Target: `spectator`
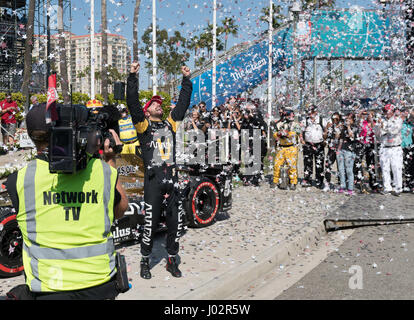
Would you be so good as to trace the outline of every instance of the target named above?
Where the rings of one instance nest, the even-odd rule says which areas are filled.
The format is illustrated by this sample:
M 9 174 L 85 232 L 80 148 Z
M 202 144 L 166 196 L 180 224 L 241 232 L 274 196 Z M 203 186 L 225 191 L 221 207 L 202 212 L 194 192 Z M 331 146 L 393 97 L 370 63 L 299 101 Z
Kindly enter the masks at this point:
M 198 104 L 200 116 L 200 121 L 204 123 L 210 122 L 210 113 L 211 112 L 207 111 L 206 104 L 204 101 L 202 101 Z
M 16 130 L 16 120 L 15 113 L 19 111 L 18 107 L 16 102 L 12 100 L 12 96 L 9 92 L 6 96 L 6 99 L 0 102 L 1 109 L 0 114 L 1 112 L 1 131 L 3 138 L 3 144 L 5 145 L 10 144 L 14 144 L 14 137 Z
M 237 140 L 239 144 L 238 152 L 238 156 L 237 159 L 242 159 L 241 158 L 241 147 L 240 149 L 241 143 L 241 129 L 243 125 L 243 118 L 241 110 L 239 106 L 235 106 L 228 122 L 228 127 L 227 127 L 229 130 L 234 129 L 232 132 L 233 136 L 233 139 Z M 234 164 L 234 171 L 236 179 L 236 181 L 239 181 L 240 179 L 241 174 L 240 169 L 240 161 L 238 161 L 238 162 Z M 231 141 L 229 141 L 229 149 L 231 152 Z M 233 159 L 236 159 L 234 156 Z
M 212 111 L 211 118 L 210 117 L 211 124 L 211 128 L 214 129 L 219 129 L 223 127 L 222 124 L 222 120 L 220 116 L 220 108 L 218 107 L 214 107 Z
M 401 146 L 403 150 L 403 192 L 414 192 L 414 146 L 413 142 L 414 128 L 414 110 L 409 111 L 407 110 L 402 112 L 403 125 L 402 128 L 402 141 Z
M 354 195 L 354 173 L 353 171 L 356 154 L 355 140 L 356 140 L 358 129 L 355 123 L 355 113 L 351 113 L 346 117 L 344 126 L 342 130 L 339 144 L 337 157 L 339 172 L 340 180 L 340 184 L 339 193 L 343 193 L 347 187 L 348 195 Z
M 258 186 L 263 174 L 264 168 L 263 160 L 267 152 L 267 143 L 266 139 L 267 131 L 267 125 L 263 118 L 263 117 L 257 106 L 252 103 L 251 101 L 247 101 L 245 105 L 243 125 L 242 123 L 242 129 L 249 129 L 249 150 L 253 153 L 253 130 L 260 129 L 261 135 L 261 152 L 260 159 L 255 159 L 252 161 L 260 161 L 260 165 L 261 167 L 260 171 L 252 175 L 246 176 L 243 177 L 244 185 L 251 185 Z
M 402 134 L 401 134 L 403 122 L 401 118 L 395 115 L 395 106 L 391 104 L 386 104 L 383 109 L 384 118 L 378 118 L 378 129 L 377 133 L 380 137 L 381 147 L 379 152 L 381 165 L 384 189 L 383 189 L 382 194 L 387 195 L 391 193 L 396 196 L 399 196 L 402 191 L 402 178 L 403 156 L 403 152 L 401 147 L 402 139 Z M 395 187 L 394 192 L 393 191 L 391 183 L 391 169 L 393 176 L 393 183 Z
M 328 150 L 326 157 L 325 164 L 325 185 L 323 191 L 326 192 L 331 190 L 331 179 L 333 166 L 336 161 L 338 167 L 337 156 L 339 142 L 343 126 L 343 120 L 339 112 L 335 112 L 332 116 L 330 121 L 325 128 L 324 132 L 323 137 L 327 144 Z
M 31 104 L 29 108 L 29 111 L 34 107 L 38 105 L 39 105 L 38 99 L 37 96 L 34 95 L 30 97 Z
M 362 142 L 363 136 L 361 135 L 362 131 L 363 123 L 367 116 L 367 111 L 359 108 L 355 106 L 357 104 L 354 104 L 355 126 L 357 128 L 357 132 L 355 136 L 354 144 L 356 157 L 354 163 L 354 183 L 359 186 L 359 189 L 362 193 L 364 189 L 363 184 L 364 179 L 363 174 L 363 167 L 364 145 Z
M 186 130 L 201 130 L 205 133 L 207 129 L 205 125 L 200 119 L 200 113 L 196 110 L 192 110 L 191 115 L 190 121 L 186 123 Z
M 237 107 L 234 107 L 232 113 L 230 114 L 230 118 L 228 122 L 228 129 L 235 129 L 240 132 L 241 130 L 243 119 L 241 111 L 239 106 L 235 106 Z
M 374 111 L 370 111 L 365 115 L 362 121 L 362 125 L 361 129 L 359 133 L 360 137 L 360 142 L 362 145 L 362 152 L 360 155 L 361 169 L 362 169 L 362 159 L 365 155 L 366 166 L 368 170 L 369 178 L 369 185 L 373 193 L 379 192 L 379 189 L 376 174 L 376 169 L 375 156 L 376 152 L 375 145 L 375 139 L 374 128 L 376 124 L 375 119 L 375 115 Z M 362 175 L 362 170 L 359 169 L 358 175 Z M 366 193 L 365 189 L 360 190 Z M 358 153 L 357 156 L 358 159 Z
M 303 126 L 304 128 L 304 133 L 302 142 L 303 146 L 304 170 L 304 179 L 302 183 L 303 188 L 311 186 L 311 180 L 313 172 L 313 167 L 315 163 L 316 188 L 323 189 L 324 171 L 324 155 L 325 157 L 323 131 L 324 126 L 322 117 L 318 113 L 316 106 L 311 106 L 309 110 Z

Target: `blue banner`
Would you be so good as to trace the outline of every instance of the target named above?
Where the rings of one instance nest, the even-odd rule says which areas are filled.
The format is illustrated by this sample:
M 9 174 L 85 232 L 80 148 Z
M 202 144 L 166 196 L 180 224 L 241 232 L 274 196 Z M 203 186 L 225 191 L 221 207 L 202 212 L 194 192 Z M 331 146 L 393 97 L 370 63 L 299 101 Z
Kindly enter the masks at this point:
M 267 80 L 268 76 L 268 40 L 263 40 L 252 46 L 245 51 L 217 65 L 217 79 L 216 92 L 217 96 L 216 105 L 223 104 L 227 98 L 238 94 L 258 85 Z M 291 29 L 287 28 L 274 35 L 273 54 L 273 73 L 276 74 L 292 65 L 293 61 L 292 56 L 292 43 L 291 38 L 292 34 Z M 209 70 L 192 80 L 193 84 L 193 95 L 192 104 L 196 104 L 201 101 L 205 101 L 209 110 L 212 104 L 212 70 Z

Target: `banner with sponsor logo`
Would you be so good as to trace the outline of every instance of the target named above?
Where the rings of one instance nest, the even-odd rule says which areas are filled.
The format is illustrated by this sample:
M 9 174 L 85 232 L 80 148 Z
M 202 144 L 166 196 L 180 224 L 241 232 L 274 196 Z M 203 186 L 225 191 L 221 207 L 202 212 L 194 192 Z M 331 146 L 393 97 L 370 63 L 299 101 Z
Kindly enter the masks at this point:
M 310 15 L 300 15 L 294 42 L 293 30 L 291 26 L 282 29 L 275 33 L 273 39 L 273 75 L 276 75 L 293 65 L 293 48 L 295 42 L 298 47 L 298 58 L 310 59 L 314 57 L 325 58 L 379 59 L 388 57 L 390 53 L 390 37 L 391 25 L 389 17 L 381 11 L 363 10 L 356 7 L 350 10 L 332 11 L 315 11 Z M 217 84 L 216 88 L 217 96 L 216 105 L 224 104 L 227 98 L 244 92 L 259 85 L 268 80 L 268 40 L 264 39 L 252 45 L 242 52 L 234 55 L 221 63 L 217 63 Z M 212 104 L 212 70 L 208 70 L 192 79 L 193 89 L 192 105 L 205 101 L 209 110 Z

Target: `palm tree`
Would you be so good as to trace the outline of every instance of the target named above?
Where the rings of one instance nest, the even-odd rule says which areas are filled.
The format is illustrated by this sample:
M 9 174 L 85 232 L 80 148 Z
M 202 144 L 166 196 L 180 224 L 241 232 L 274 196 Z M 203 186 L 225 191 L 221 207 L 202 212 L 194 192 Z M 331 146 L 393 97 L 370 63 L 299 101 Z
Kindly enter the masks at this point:
M 212 31 L 213 29 L 213 25 L 209 23 L 205 29 L 204 28 L 205 32 L 200 35 L 200 44 L 201 48 L 206 48 L 207 50 L 208 58 L 211 59 L 212 57 L 213 39 L 213 35 Z M 217 32 L 216 30 L 217 36 L 216 47 L 218 51 L 222 51 L 224 48 L 224 46 L 222 42 L 219 37 L 223 32 L 223 27 L 217 27 Z
M 26 98 L 26 102 L 25 109 L 27 113 L 29 106 L 29 84 L 31 76 L 32 70 L 32 54 L 33 46 L 34 24 L 34 18 L 35 12 L 36 0 L 30 0 L 29 5 L 28 17 L 28 21 L 26 27 L 25 53 L 24 56 L 24 73 L 22 86 L 21 90 L 23 94 Z
M 194 50 L 194 55 L 197 56 L 198 54 L 198 52 L 201 48 L 200 43 L 200 39 L 196 34 L 193 38 L 192 37 L 188 43 L 187 48 L 191 50 Z
M 282 9 L 280 5 L 274 6 L 276 5 L 272 4 L 273 10 L 273 28 L 276 29 L 280 27 L 284 22 L 286 18 L 282 13 Z M 264 15 L 260 16 L 260 20 L 264 22 L 269 23 L 269 7 L 266 7 L 262 8 L 261 13 Z
M 103 100 L 104 105 L 108 103 L 108 77 L 107 73 L 108 55 L 108 48 L 107 25 L 107 15 L 106 0 L 101 0 L 101 13 L 102 35 L 102 43 L 101 66 L 101 92 L 104 102 Z
M 134 12 L 133 23 L 133 61 L 139 61 L 139 57 L 138 40 L 138 21 L 140 8 L 141 0 L 136 0 Z
M 232 18 L 226 17 L 222 22 L 223 25 L 221 31 L 222 29 L 222 33 L 225 34 L 224 51 L 228 50 L 227 49 L 228 35 L 230 34 L 234 36 L 236 36 L 238 33 L 238 27 L 239 26 L 235 25 L 235 20 Z
M 63 0 L 58 0 L 58 5 L 59 9 L 57 18 L 58 20 L 59 45 L 59 55 L 60 77 L 60 82 L 62 93 L 63 99 L 65 104 L 69 104 L 71 100 L 69 92 L 68 74 L 67 67 L 67 61 L 66 50 L 65 37 L 63 23 Z

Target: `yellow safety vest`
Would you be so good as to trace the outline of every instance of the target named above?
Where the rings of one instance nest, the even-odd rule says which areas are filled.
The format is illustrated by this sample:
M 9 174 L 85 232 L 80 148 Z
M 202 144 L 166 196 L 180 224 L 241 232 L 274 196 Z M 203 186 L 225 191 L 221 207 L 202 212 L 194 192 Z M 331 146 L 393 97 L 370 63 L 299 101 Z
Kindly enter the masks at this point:
M 137 139 L 137 133 L 132 121 L 132 119 L 130 115 L 129 114 L 127 118 L 123 118 L 118 121 L 120 134 L 120 139 L 124 144 L 135 142 Z
M 116 272 L 114 243 L 110 229 L 114 219 L 114 196 L 117 177 L 117 171 L 100 159 L 91 159 L 85 169 L 75 175 L 63 174 L 50 174 L 48 162 L 36 159 L 18 172 L 17 183 L 17 191 L 19 198 L 19 211 L 17 215 L 17 220 L 23 236 L 23 261 L 26 277 L 26 283 L 32 292 L 46 292 L 76 290 L 100 285 L 110 280 Z

